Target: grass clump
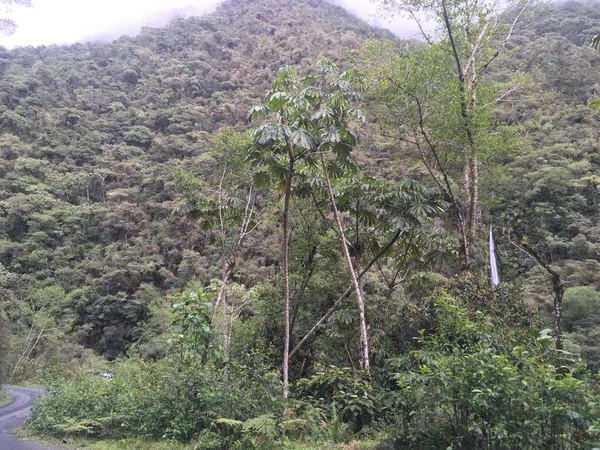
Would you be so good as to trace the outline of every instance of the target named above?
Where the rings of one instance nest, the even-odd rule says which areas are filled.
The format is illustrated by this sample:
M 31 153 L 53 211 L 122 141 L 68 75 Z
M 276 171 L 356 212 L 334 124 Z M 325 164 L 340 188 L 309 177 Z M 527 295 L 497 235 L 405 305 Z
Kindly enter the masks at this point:
M 4 406 L 8 404 L 12 401 L 12 396 L 9 395 L 3 388 L 1 389 L 0 390 L 0 407 Z

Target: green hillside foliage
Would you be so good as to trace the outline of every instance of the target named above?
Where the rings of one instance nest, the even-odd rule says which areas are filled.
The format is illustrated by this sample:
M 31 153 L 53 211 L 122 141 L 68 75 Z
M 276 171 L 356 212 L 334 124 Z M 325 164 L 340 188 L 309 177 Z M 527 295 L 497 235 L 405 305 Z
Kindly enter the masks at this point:
M 14 347 L 32 355 L 53 351 L 39 360 L 68 362 L 84 356 L 84 346 L 111 360 L 123 354 L 129 345 L 151 331 L 142 331 L 156 309 L 165 306 L 165 293 L 177 293 L 193 279 L 206 283 L 218 274 L 218 248 L 194 223 L 171 216 L 181 204 L 175 174 L 179 168 L 202 176 L 206 186 L 216 186 L 224 156 L 212 133 L 229 126 L 243 131 L 247 109 L 259 102 L 280 65 L 291 64 L 313 68 L 320 57 L 339 58 L 359 49 L 364 39 L 371 34 L 386 36 L 336 7 L 320 2 L 247 2 L 229 2 L 207 18 L 174 19 L 165 29 L 145 29 L 135 38 L 124 37 L 111 44 L 85 44 L 2 50 L 1 61 L 1 218 L 0 256 L 4 309 L 16 326 Z M 246 259 L 250 267 L 238 270 L 238 281 L 253 285 L 268 269 L 279 256 L 266 246 L 255 246 Z M 28 347 L 27 332 L 37 333 L 53 308 L 47 328 L 68 336 L 70 348 L 57 344 L 66 337 L 54 336 L 54 348 L 47 332 L 32 352 Z M 143 356 L 152 357 L 157 350 L 148 348 Z
M 405 41 L 365 23 L 324 0 L 228 0 L 207 17 L 174 18 L 167 26 L 109 42 L 0 50 L 0 382 L 44 382 L 50 389 L 34 408 L 29 429 L 48 436 L 173 440 L 197 449 L 361 448 L 352 440 L 364 440 L 383 449 L 584 449 L 600 445 L 597 372 L 600 367 L 600 177 L 600 112 L 592 107 L 600 96 L 600 54 L 591 44 L 600 31 L 600 5 L 571 2 L 505 11 L 498 21 L 519 19 L 505 46 L 501 38 L 511 27 L 486 36 L 485 11 L 462 9 L 462 0 L 446 4 L 460 23 L 452 42 L 442 34 L 431 42 Z M 493 223 L 504 283 L 491 289 L 488 279 L 488 224 Z M 549 268 L 557 274 L 564 289 L 562 312 L 565 347 L 560 349 Z M 474 41 L 482 49 L 470 74 L 483 67 L 476 80 L 459 76 L 455 60 L 469 61 Z M 438 2 L 409 2 L 434 9 Z M 393 9 L 402 1 L 380 2 Z
M 497 77 L 505 77 L 504 68 L 517 67 L 532 74 L 533 86 L 529 92 L 511 101 L 501 103 L 498 113 L 502 120 L 520 124 L 527 138 L 523 149 L 506 161 L 503 173 L 490 182 L 494 183 L 488 203 L 491 217 L 517 242 L 525 236 L 560 273 L 566 288 L 565 315 L 573 314 L 569 300 L 574 293 L 591 293 L 585 300 L 593 304 L 596 292 L 600 287 L 595 279 L 600 255 L 596 249 L 595 230 L 599 223 L 596 198 L 598 165 L 599 114 L 586 106 L 599 95 L 600 77 L 599 72 L 600 54 L 590 47 L 591 38 L 599 32 L 600 11 L 596 4 L 567 2 L 555 8 L 539 12 L 529 28 L 516 34 L 514 52 L 497 69 Z M 543 314 L 551 313 L 552 296 L 543 272 L 506 240 L 500 240 L 506 276 L 523 283 L 530 299 Z M 587 320 L 578 325 L 570 323 L 570 349 L 583 356 L 595 370 L 599 367 L 597 328 Z M 578 286 L 589 286 L 590 291 L 583 291 Z

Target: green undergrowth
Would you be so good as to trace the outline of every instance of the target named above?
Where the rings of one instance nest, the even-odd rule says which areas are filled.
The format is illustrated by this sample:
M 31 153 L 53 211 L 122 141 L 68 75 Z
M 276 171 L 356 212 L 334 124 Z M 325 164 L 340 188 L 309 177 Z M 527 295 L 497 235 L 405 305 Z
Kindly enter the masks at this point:
M 98 439 L 78 438 L 68 439 L 66 445 L 63 439 L 51 439 L 44 441 L 51 445 L 58 445 L 67 450 L 72 449 L 87 448 L 93 450 L 202 450 L 207 448 L 196 442 L 185 444 L 170 440 L 152 440 L 141 438 L 111 439 L 102 440 Z M 314 444 L 289 441 L 282 444 L 282 449 L 287 450 L 374 450 L 378 448 L 379 441 L 367 441 L 361 442 L 355 441 L 345 444 L 334 444 L 330 443 Z M 31 437 L 30 433 L 22 432 L 21 435 Z
M 87 448 L 95 450 L 192 450 L 194 447 L 190 445 L 186 445 L 172 441 L 153 441 L 145 439 L 135 438 L 129 439 L 105 440 L 76 439 L 68 443 L 75 448 Z
M 0 407 L 6 405 L 12 401 L 12 397 L 3 389 L 0 389 Z
M 58 381 L 48 387 L 47 394 L 34 405 L 28 427 L 33 434 L 69 440 L 90 439 L 90 448 L 107 449 L 274 450 L 432 450 L 485 448 L 491 450 L 514 448 L 525 450 L 575 450 L 596 447 L 600 436 L 600 389 L 595 375 L 588 371 L 582 361 L 564 352 L 556 353 L 548 330 L 505 328 L 491 316 L 467 310 L 463 303 L 443 293 L 435 302 L 436 329 L 432 333 L 420 332 L 416 350 L 389 360 L 385 366 L 371 375 L 334 366 L 322 367 L 308 378 L 293 383 L 284 418 L 279 375 L 273 368 L 261 363 L 257 355 L 248 359 L 249 364 L 208 362 L 204 364 L 197 359 L 174 359 L 152 362 L 130 360 L 112 364 L 112 378 L 81 372 L 69 380 Z

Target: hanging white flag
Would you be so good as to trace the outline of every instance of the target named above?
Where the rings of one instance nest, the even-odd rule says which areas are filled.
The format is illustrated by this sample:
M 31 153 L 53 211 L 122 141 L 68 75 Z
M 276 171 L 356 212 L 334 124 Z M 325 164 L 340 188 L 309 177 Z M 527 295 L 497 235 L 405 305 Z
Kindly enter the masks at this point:
M 496 254 L 494 241 L 493 238 L 492 227 L 490 224 L 489 245 L 490 267 L 490 283 L 492 288 L 498 285 L 501 281 L 500 276 L 500 272 L 498 263 L 498 259 Z

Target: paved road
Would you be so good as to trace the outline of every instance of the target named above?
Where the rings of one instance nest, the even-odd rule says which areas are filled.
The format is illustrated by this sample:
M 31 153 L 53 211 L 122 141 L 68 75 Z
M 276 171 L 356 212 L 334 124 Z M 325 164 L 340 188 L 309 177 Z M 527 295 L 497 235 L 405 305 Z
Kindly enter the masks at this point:
M 12 402 L 6 406 L 0 408 L 0 450 L 48 450 L 47 446 L 31 442 L 18 440 L 11 436 L 12 432 L 21 425 L 22 425 L 29 415 L 31 406 L 35 400 L 36 396 L 40 394 L 41 390 L 35 388 L 9 387 L 5 389 L 13 398 Z

